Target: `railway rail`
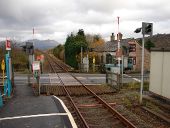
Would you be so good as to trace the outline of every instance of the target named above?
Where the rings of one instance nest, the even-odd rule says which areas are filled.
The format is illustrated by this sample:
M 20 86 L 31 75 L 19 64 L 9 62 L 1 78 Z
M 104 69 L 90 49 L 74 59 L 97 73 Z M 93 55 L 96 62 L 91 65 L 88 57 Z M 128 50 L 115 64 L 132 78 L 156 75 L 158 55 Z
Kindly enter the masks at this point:
M 167 99 L 162 99 L 159 97 L 154 97 L 154 96 L 150 94 L 150 96 L 144 96 L 144 101 L 145 107 L 142 107 L 142 109 L 143 109 L 149 113 L 150 113 L 164 121 L 165 121 L 170 124 L 170 105 L 168 101 L 165 100 Z
M 56 71 L 55 72 L 55 73 L 66 72 L 72 71 L 72 68 L 61 61 L 52 55 L 48 55 L 46 54 L 47 59 L 50 65 L 51 68 L 52 66 L 51 70 L 52 68 L 52 72 Z M 56 63 L 52 63 L 55 62 L 57 62 L 57 66 Z
M 129 121 L 115 109 L 108 103 L 106 102 L 102 99 L 93 91 L 79 80 L 73 75 L 70 73 L 71 76 L 81 84 L 81 85 L 86 91 L 90 97 L 89 99 L 85 101 L 85 98 L 83 101 L 87 102 L 88 101 L 92 101 L 94 105 L 85 105 L 78 104 L 70 94 L 70 92 L 58 74 L 58 72 L 68 72 L 68 70 L 61 64 L 53 58 L 52 57 L 48 57 L 48 60 L 51 68 L 54 73 L 57 73 L 59 79 L 63 89 L 62 89 L 71 103 L 74 109 L 74 113 L 79 117 L 79 124 L 81 128 L 84 127 L 84 128 L 97 127 L 116 127 L 120 128 L 121 127 L 136 128 L 136 126 Z M 87 114 L 84 110 L 89 110 L 90 106 L 94 106 L 92 108 L 97 106 L 96 111 L 100 113 L 96 114 L 98 121 L 96 122 L 91 121 L 87 115 L 85 114 Z M 102 121 L 99 119 L 103 119 L 102 116 L 103 118 L 105 114 L 106 115 L 109 117 L 104 119 L 109 120 L 110 124 L 102 124 Z M 93 114 L 92 116 L 94 116 Z M 82 109 L 83 107 L 83 110 Z M 102 112 L 104 113 L 101 113 Z
M 62 86 L 58 85 L 42 85 L 41 88 L 41 94 L 53 95 L 60 96 L 66 96 L 66 94 Z M 68 85 L 70 86 L 65 86 L 66 89 L 69 90 L 70 95 L 73 96 L 81 96 L 88 95 L 91 93 L 84 88 L 84 87 L 77 85 Z M 112 89 L 112 88 L 108 86 L 94 85 L 88 85 L 88 88 L 94 92 L 99 95 L 100 94 L 106 94 L 115 93 L 116 91 Z

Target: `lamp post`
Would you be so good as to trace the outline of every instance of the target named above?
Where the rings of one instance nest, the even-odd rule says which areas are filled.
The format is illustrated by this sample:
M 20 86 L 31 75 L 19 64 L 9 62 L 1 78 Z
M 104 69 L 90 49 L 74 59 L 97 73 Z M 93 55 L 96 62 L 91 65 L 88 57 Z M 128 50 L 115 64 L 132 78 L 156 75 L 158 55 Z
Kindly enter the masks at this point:
M 121 59 L 119 53 L 120 55 L 120 38 L 119 25 L 119 21 L 120 17 L 116 17 L 118 18 L 118 32 L 117 36 L 118 46 L 118 56 L 119 54 L 118 60 L 119 74 L 121 74 L 121 68 L 120 61 Z

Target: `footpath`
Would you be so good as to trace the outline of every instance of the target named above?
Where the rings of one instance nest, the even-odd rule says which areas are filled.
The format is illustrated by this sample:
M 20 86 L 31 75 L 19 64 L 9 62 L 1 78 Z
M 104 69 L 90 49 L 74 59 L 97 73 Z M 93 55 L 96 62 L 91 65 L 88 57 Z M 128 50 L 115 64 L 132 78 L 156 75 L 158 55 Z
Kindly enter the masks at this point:
M 22 82 L 16 82 L 15 85 L 13 97 L 0 109 L 0 128 L 63 128 L 72 127 L 72 126 L 76 128 L 76 126 L 73 119 L 71 115 L 65 107 L 63 109 L 63 104 L 57 97 L 51 96 L 36 96 L 34 95 L 31 87 L 26 84 Z M 71 125 L 70 120 L 73 120 L 72 124 Z

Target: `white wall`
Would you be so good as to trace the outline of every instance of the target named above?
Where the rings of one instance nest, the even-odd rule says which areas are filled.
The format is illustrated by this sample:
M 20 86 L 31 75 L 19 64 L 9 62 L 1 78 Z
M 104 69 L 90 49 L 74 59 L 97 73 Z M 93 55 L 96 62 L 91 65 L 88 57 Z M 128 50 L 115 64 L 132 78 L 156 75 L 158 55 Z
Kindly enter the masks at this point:
M 149 90 L 159 95 L 163 96 L 167 98 L 170 98 L 170 52 L 153 51 L 151 53 L 151 59 L 150 76 L 150 83 Z
M 163 74 L 162 78 L 163 76 L 163 82 L 162 91 L 162 95 L 168 98 L 170 98 L 170 52 L 165 52 L 164 55 L 164 63 Z

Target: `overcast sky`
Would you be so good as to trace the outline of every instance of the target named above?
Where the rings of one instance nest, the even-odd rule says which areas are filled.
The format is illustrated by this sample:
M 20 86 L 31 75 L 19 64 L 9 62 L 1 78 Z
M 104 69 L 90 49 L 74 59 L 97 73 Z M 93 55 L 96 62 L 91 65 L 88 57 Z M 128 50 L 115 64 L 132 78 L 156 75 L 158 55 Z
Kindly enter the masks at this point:
M 141 27 L 142 21 L 153 22 L 154 26 L 154 34 L 161 33 L 170 33 L 170 4 L 169 0 L 0 0 L 0 40 L 1 40 L 7 37 L 8 38 L 20 40 L 25 40 L 33 38 L 32 33 L 32 29 L 35 28 L 35 38 L 42 39 L 53 39 L 61 43 L 65 43 L 66 36 L 72 32 L 77 32 L 78 29 L 84 29 L 85 33 L 92 34 L 100 34 L 105 40 L 109 40 L 109 37 L 112 32 L 117 33 L 117 16 L 121 17 L 120 18 L 120 31 L 123 35 L 124 38 L 137 37 L 141 37 L 141 34 L 135 34 L 134 31 L 136 28 Z

